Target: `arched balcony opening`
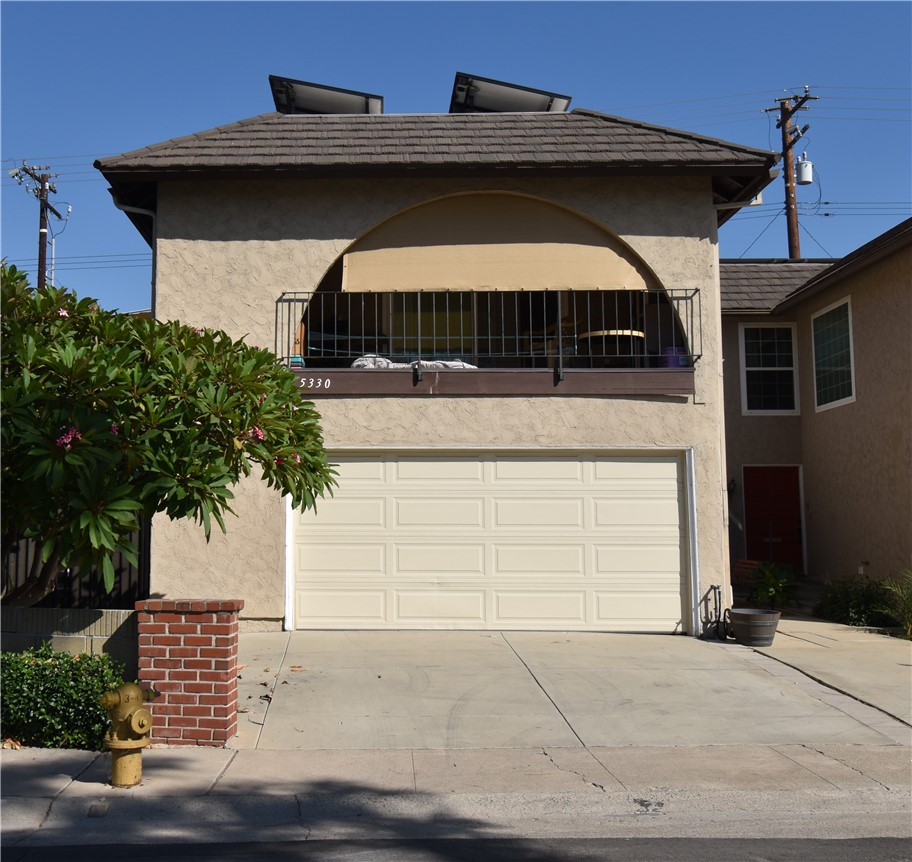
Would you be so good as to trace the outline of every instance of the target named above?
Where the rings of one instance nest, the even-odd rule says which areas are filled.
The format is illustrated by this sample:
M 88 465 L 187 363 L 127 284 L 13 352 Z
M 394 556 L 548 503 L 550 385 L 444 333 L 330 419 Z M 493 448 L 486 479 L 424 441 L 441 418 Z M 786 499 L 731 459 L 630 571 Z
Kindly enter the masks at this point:
M 420 370 L 551 371 L 562 381 L 565 371 L 690 369 L 699 357 L 699 292 L 666 288 L 618 238 L 569 210 L 515 194 L 456 195 L 416 207 L 381 224 L 356 242 L 329 269 L 315 292 L 284 293 L 277 304 L 277 353 L 294 368 L 316 372 L 414 368 Z

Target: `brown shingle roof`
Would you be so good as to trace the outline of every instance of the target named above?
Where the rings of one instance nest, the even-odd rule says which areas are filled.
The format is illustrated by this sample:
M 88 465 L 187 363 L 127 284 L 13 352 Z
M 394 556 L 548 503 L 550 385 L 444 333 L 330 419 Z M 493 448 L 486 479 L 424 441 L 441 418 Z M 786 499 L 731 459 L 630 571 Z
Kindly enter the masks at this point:
M 722 313 L 768 313 L 787 296 L 818 274 L 827 269 L 833 264 L 833 260 L 826 259 L 812 260 L 805 259 L 795 260 L 784 259 L 772 260 L 724 260 L 720 261 L 721 303 Z
M 787 310 L 800 302 L 833 285 L 872 264 L 883 257 L 912 244 L 912 218 L 909 218 L 863 245 L 821 272 L 814 275 L 809 282 L 798 285 L 795 291 L 776 308 L 777 312 Z
M 528 168 L 705 169 L 705 173 L 763 174 L 776 160 L 775 154 L 710 138 L 583 110 L 565 113 L 432 114 L 392 115 L 295 115 L 270 113 L 97 161 L 96 165 L 105 175 L 194 171 L 283 170 L 328 173 L 350 173 L 357 170 Z

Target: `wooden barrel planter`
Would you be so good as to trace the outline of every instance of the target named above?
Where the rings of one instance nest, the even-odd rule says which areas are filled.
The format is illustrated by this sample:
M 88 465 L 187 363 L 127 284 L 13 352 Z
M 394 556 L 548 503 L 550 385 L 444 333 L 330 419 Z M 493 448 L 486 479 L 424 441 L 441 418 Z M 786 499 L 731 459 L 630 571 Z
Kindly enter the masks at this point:
M 729 611 L 731 628 L 736 642 L 746 646 L 770 646 L 773 642 L 781 612 L 775 611 L 747 608 L 736 608 Z

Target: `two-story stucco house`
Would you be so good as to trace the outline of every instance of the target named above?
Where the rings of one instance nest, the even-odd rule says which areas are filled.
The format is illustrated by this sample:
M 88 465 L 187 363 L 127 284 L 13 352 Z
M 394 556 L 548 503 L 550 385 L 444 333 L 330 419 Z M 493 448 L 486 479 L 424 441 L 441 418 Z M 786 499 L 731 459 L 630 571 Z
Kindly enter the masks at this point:
M 839 260 L 722 261 L 723 350 L 725 359 L 725 414 L 730 503 L 730 546 L 734 559 L 777 560 L 805 573 L 809 580 L 830 581 L 860 574 L 880 580 L 912 566 L 912 219 L 908 219 Z
M 768 183 L 775 154 L 585 110 L 406 115 L 270 113 L 99 161 L 115 198 L 153 248 L 155 317 L 220 328 L 275 350 L 301 376 L 302 396 L 315 400 L 341 484 L 333 497 L 302 516 L 254 480 L 237 489 L 237 518 L 207 545 L 197 526 L 158 518 L 152 528 L 152 592 L 166 597 L 221 596 L 244 599 L 247 628 L 423 628 L 610 630 L 699 633 L 699 598 L 727 577 L 728 549 L 718 227 Z

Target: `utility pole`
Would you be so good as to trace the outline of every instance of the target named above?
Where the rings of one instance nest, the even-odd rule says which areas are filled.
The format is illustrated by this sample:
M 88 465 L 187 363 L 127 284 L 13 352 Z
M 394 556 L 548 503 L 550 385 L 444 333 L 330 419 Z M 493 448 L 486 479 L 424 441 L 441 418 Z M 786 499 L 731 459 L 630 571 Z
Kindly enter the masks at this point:
M 784 170 L 785 194 L 785 204 L 787 223 L 789 258 L 794 259 L 800 258 L 800 246 L 796 192 L 795 169 L 793 154 L 793 147 L 811 126 L 807 125 L 800 129 L 792 125 L 792 117 L 800 110 L 807 110 L 804 103 L 820 98 L 810 95 L 810 88 L 805 85 L 805 93 L 800 96 L 796 95 L 777 99 L 778 107 L 766 109 L 767 113 L 778 110 L 780 115 L 777 125 L 782 134 L 782 155 Z
M 35 183 L 34 187 L 27 186 L 28 190 L 35 194 L 39 201 L 39 233 L 37 283 L 37 287 L 40 291 L 46 286 L 48 226 L 48 211 L 52 212 L 59 220 L 63 218 L 48 200 L 49 191 L 56 193 L 56 188 L 50 181 L 49 166 L 27 166 L 24 162 L 22 166 L 9 172 L 9 176 L 17 180 L 21 186 L 25 181 L 23 175 Z

